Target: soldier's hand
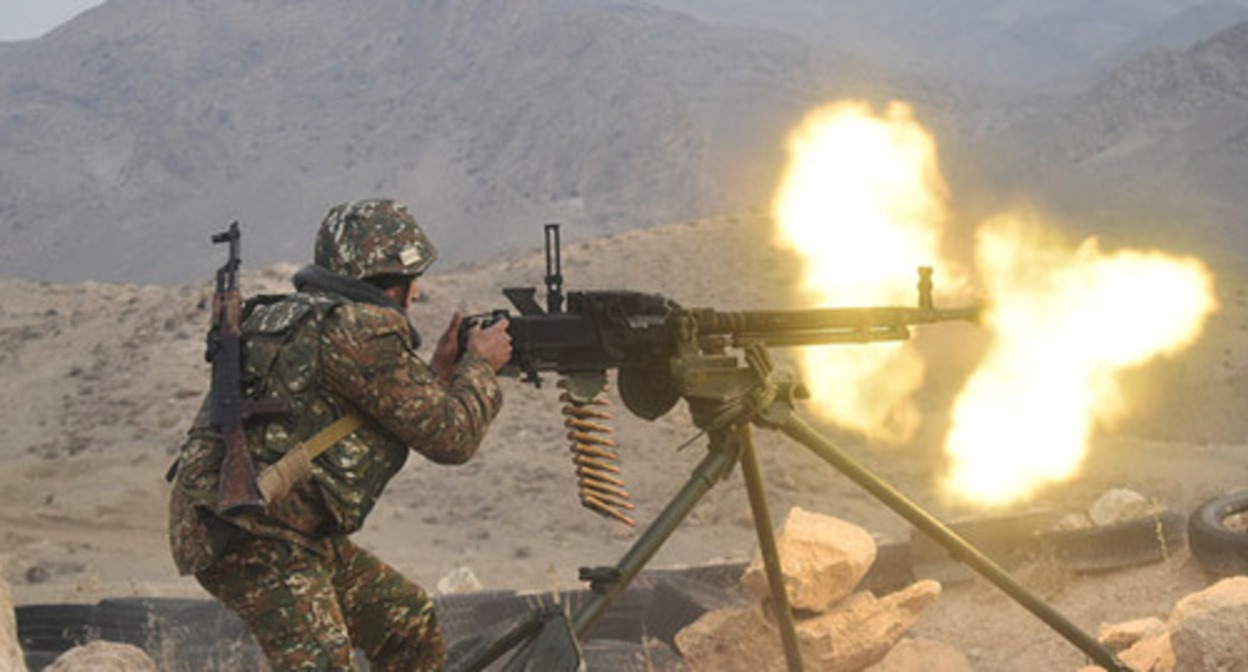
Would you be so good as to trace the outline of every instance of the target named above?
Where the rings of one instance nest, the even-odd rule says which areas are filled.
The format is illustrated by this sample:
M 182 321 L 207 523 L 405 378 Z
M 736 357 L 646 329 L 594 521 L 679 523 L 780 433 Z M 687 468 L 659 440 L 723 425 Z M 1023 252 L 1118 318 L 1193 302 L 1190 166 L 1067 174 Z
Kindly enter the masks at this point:
M 439 338 L 435 348 L 430 366 L 438 376 L 445 380 L 449 379 L 450 375 L 454 368 L 459 356 L 457 336 L 463 319 L 462 313 L 457 310 L 452 317 L 448 327 Z
M 484 329 L 476 326 L 469 331 L 467 349 L 485 358 L 496 371 L 500 370 L 510 359 L 512 353 L 511 338 L 507 330 L 509 319 L 504 318 Z

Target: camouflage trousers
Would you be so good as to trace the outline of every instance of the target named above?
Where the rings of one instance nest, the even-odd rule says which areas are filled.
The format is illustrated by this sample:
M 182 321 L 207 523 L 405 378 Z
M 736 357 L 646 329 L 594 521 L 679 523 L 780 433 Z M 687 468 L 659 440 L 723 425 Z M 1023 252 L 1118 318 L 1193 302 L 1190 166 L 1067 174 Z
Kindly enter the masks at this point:
M 326 557 L 285 541 L 240 534 L 221 557 L 196 577 L 201 584 L 248 624 L 275 671 L 356 670 L 352 649 L 360 647 L 368 658 L 371 670 L 419 671 L 444 669 L 444 651 L 432 601 L 424 590 L 345 537 L 329 539 Z

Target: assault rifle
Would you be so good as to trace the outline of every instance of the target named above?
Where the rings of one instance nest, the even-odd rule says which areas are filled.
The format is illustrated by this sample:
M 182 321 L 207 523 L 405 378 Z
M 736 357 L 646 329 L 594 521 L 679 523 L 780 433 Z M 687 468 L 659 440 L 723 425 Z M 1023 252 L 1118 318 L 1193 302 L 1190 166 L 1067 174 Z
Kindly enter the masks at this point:
M 525 651 L 563 650 L 567 632 L 582 640 L 708 491 L 739 463 L 746 486 L 774 611 L 790 672 L 803 668 L 751 431 L 753 425 L 782 432 L 840 471 L 1020 603 L 1104 668 L 1118 672 L 1129 670 L 1110 651 L 1012 578 L 991 559 L 819 433 L 794 411 L 805 392 L 801 382 L 777 380 L 768 352 L 770 346 L 860 343 L 908 338 L 911 326 L 948 321 L 978 322 L 981 307 L 935 308 L 932 298 L 932 269 L 920 268 L 916 306 L 727 312 L 704 308 L 686 309 L 663 296 L 630 291 L 563 292 L 558 225 L 545 226 L 547 302 L 543 310 L 532 287 L 503 289 L 518 314 L 502 309 L 465 318 L 459 335 L 463 346 L 469 329 L 507 317 L 514 354 L 504 370 L 522 375 L 524 381 L 540 386 L 543 372 L 559 374 L 583 506 L 631 524 L 626 512 L 633 508 L 618 476 L 607 414 L 600 409 L 607 371 L 616 369 L 618 393 L 631 413 L 654 420 L 685 399 L 694 422 L 709 438 L 708 452 L 686 482 L 614 567 L 581 568 L 581 580 L 589 582 L 593 595 L 561 624 L 562 614 L 536 613 L 492 644 L 451 662 L 454 672 L 476 672 L 526 640 L 540 642 Z M 509 665 L 507 669 L 578 669 L 570 657 Z
M 217 510 L 226 517 L 263 509 L 264 500 L 256 483 L 256 468 L 247 446 L 243 423 L 246 418 L 281 414 L 287 411 L 284 403 L 274 400 L 253 400 L 244 398 L 241 343 L 242 300 L 237 275 L 242 262 L 239 255 L 241 234 L 237 220 L 224 232 L 212 235 L 213 244 L 227 243 L 229 247 L 226 263 L 217 270 L 211 326 L 208 335 L 205 359 L 212 364 L 210 425 L 222 435 L 225 449 L 219 473 Z

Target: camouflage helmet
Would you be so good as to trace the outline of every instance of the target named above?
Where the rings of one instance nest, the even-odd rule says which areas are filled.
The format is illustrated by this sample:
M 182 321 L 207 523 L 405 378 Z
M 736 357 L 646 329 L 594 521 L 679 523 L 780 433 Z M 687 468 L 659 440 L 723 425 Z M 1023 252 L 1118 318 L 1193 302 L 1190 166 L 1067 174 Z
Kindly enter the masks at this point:
M 384 275 L 419 276 L 430 267 L 437 257 L 437 251 L 410 213 L 405 205 L 389 199 L 372 199 L 345 203 L 332 207 L 318 229 L 313 260 L 316 265 L 338 274 L 359 279 Z

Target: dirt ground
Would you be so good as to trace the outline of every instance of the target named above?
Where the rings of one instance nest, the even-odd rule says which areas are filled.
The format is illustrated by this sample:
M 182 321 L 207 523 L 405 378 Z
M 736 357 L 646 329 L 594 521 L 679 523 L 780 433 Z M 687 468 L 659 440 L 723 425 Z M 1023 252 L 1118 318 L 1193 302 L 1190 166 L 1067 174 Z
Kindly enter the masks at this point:
M 83 602 L 122 596 L 204 596 L 194 581 L 175 574 L 165 543 L 166 470 L 208 382 L 202 355 L 208 287 L 142 287 L 130 285 L 50 285 L 2 279 L 0 286 L 0 456 L 0 558 L 17 604 Z M 392 484 L 357 540 L 427 587 L 459 567 L 469 567 L 485 587 L 542 591 L 576 585 L 579 566 L 615 564 L 638 532 L 580 508 L 553 380 L 539 390 L 507 379 L 505 408 L 475 460 L 458 468 L 439 467 L 414 458 Z M 1225 274 L 1217 283 L 1222 308 L 1193 352 L 1132 376 L 1137 408 L 1119 427 L 1098 432 L 1081 474 L 1025 506 L 1080 512 L 1108 488 L 1127 487 L 1185 513 L 1206 498 L 1248 485 L 1248 442 L 1245 380 L 1248 340 L 1243 274 Z M 744 217 L 676 225 L 565 245 L 563 270 L 569 289 L 622 288 L 661 292 L 684 304 L 740 309 L 784 307 L 794 266 L 767 245 L 760 218 Z M 1084 656 L 991 584 L 974 580 L 946 584 L 943 594 L 912 632 L 959 648 L 979 670 L 1076 670 Z M 1179 598 L 1213 582 L 1184 550 L 1160 563 L 1096 574 L 1073 574 L 1044 563 L 1022 567 L 1017 577 L 1081 627 L 1094 633 L 1101 624 L 1166 614 Z M 885 542 L 909 539 L 909 524 L 808 451 L 774 432 L 758 430 L 758 450 L 775 521 L 795 505 L 859 523 Z M 623 472 L 643 526 L 653 519 L 706 452 L 696 433 L 683 406 L 653 423 L 634 418 L 613 398 Z M 756 546 L 746 495 L 738 472 L 712 490 L 650 563 L 657 567 L 746 559 Z M 431 275 L 423 285 L 428 299 L 414 313 L 428 342 L 434 340 L 454 308 L 477 312 L 502 306 L 501 286 L 542 284 L 541 252 L 527 252 Z M 945 504 L 937 495 L 934 476 L 942 469 L 940 412 L 932 411 L 919 439 L 907 448 L 882 448 L 819 424 L 854 456 L 923 506 L 948 520 L 989 514 Z M 927 348 L 952 348 L 923 402 L 927 409 L 939 409 L 968 355 L 957 343 L 974 340 L 971 326 L 942 326 Z M 246 293 L 285 291 L 292 266 L 247 275 Z M 739 264 L 673 264 L 714 248 Z

